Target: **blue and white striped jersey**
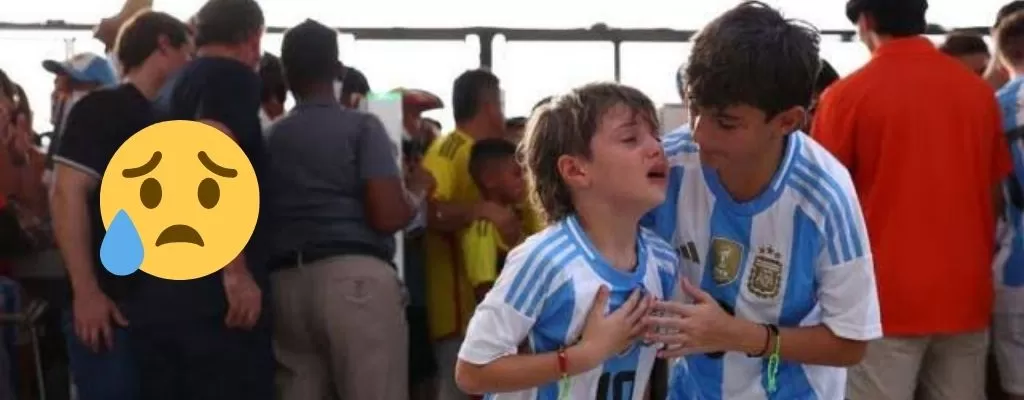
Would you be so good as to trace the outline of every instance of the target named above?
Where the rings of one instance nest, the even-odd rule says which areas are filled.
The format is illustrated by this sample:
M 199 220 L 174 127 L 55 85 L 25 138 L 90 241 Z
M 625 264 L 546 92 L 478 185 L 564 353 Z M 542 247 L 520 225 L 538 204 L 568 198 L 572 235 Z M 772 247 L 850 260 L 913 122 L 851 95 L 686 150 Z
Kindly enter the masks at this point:
M 996 283 L 996 297 L 994 306 L 997 313 L 1024 313 L 1024 209 L 1024 196 L 1020 193 L 1024 185 L 1024 137 L 1017 136 L 1008 142 L 1011 151 L 1013 166 L 1013 176 L 1007 179 L 1004 189 L 1005 205 L 997 234 L 998 249 L 993 261 L 993 270 Z M 997 91 L 996 95 L 1001 113 L 1003 130 L 1009 135 L 1016 135 L 1015 130 L 1024 129 L 1024 77 L 1016 77 Z
M 511 251 L 497 281 L 476 310 L 470 322 L 459 356 L 460 360 L 482 366 L 504 356 L 516 354 L 524 340 L 530 352 L 536 354 L 556 351 L 577 341 L 598 289 L 605 284 L 610 290 L 608 313 L 620 307 L 633 291 L 640 288 L 659 299 L 670 298 L 676 285 L 675 270 L 678 260 L 671 246 L 647 229 L 639 229 L 637 239 L 638 267 L 630 273 L 615 269 L 604 260 L 587 237 L 575 216 L 571 216 L 532 236 Z M 641 399 L 649 379 L 656 355 L 656 349 L 639 343 L 595 369 L 571 378 L 569 399 L 597 399 L 602 400 Z M 519 392 L 490 394 L 485 398 L 499 400 L 558 400 L 558 381 L 543 386 Z
M 698 149 L 687 128 L 662 138 L 671 165 L 667 201 L 644 219 L 681 254 L 679 272 L 713 296 L 729 313 L 757 323 L 771 323 L 783 327 L 825 325 L 838 336 L 854 340 L 869 340 L 881 337 L 882 330 L 871 254 L 865 224 L 851 178 L 845 168 L 826 150 L 800 131 L 788 136 L 783 161 L 767 189 L 753 200 L 739 204 L 727 193 L 714 170 L 701 166 Z M 679 359 L 673 367 L 670 398 L 711 400 L 810 399 L 843 400 L 846 382 L 846 369 L 781 361 L 779 368 L 776 393 L 767 394 L 767 359 L 751 358 L 744 354 L 728 353 L 718 358 L 698 354 Z
M 999 89 L 996 94 L 997 100 L 1001 113 L 1003 130 L 1008 134 L 1024 125 L 1024 90 L 1024 77 L 1019 77 L 1012 80 Z M 1024 184 L 1024 140 L 1013 140 L 1011 147 L 1011 152 L 1013 164 L 1013 170 L 1018 183 Z

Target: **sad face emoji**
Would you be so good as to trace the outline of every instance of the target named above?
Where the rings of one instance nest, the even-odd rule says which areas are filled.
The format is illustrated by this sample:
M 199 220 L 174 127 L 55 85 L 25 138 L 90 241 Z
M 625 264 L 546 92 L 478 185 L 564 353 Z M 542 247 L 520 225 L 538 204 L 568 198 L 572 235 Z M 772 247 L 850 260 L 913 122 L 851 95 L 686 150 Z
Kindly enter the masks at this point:
M 253 233 L 259 210 L 259 189 L 253 167 L 241 149 L 230 137 L 213 127 L 195 121 L 168 121 L 149 126 L 131 137 L 119 148 L 105 170 L 100 189 L 100 205 L 103 221 L 107 229 L 100 251 L 101 260 L 107 270 L 117 275 L 127 275 L 139 269 L 156 277 L 172 280 L 186 280 L 200 278 L 220 270 L 241 252 Z

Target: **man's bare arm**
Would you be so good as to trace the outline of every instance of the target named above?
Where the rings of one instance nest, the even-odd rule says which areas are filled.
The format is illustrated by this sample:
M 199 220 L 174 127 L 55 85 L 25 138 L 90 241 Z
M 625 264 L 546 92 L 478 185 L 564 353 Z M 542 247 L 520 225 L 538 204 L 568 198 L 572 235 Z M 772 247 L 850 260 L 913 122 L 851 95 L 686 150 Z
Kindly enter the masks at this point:
M 248 329 L 256 324 L 262 311 L 261 297 L 263 292 L 256 283 L 248 267 L 244 251 L 242 251 L 222 269 L 223 284 L 225 289 L 225 293 L 229 306 L 225 318 L 225 322 L 228 327 Z M 224 124 L 219 121 L 208 119 L 203 119 L 198 121 L 209 125 L 221 131 L 237 143 L 239 138 Z
M 522 223 L 516 214 L 507 207 L 488 201 L 481 201 L 470 204 L 439 201 L 435 199 L 428 202 L 428 227 L 443 233 L 456 233 L 478 219 L 486 219 L 495 224 L 504 243 L 518 243 L 522 235 Z
M 1000 64 L 999 57 L 992 57 L 992 58 L 989 64 L 983 74 L 983 79 L 994 89 L 998 89 L 1004 85 L 1009 79 L 1009 72 Z
M 446 233 L 455 233 L 469 225 L 474 220 L 481 217 L 480 207 L 472 204 L 444 201 L 433 199 L 428 202 L 428 226 L 432 229 Z
M 68 272 L 73 291 L 78 294 L 99 289 L 94 270 L 94 259 L 91 247 L 92 241 L 87 200 L 90 192 L 98 186 L 99 180 L 95 177 L 59 162 L 54 166 L 55 182 L 51 194 L 50 203 L 54 235 Z

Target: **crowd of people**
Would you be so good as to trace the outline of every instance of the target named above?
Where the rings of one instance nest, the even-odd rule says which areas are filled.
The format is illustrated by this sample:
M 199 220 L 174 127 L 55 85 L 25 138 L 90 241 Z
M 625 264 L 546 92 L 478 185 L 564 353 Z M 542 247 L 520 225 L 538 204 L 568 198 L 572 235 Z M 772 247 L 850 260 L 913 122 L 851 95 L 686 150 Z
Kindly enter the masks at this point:
M 925 37 L 927 0 L 848 0 L 845 13 L 873 57 L 844 78 L 820 58 L 818 30 L 760 2 L 744 2 L 716 17 L 699 31 L 674 83 L 690 119 L 664 136 L 654 103 L 638 89 L 615 83 L 592 83 L 539 100 L 529 116 L 506 118 L 500 78 L 485 68 L 465 71 L 454 80 L 450 105 L 456 125 L 447 133 L 423 111 L 444 107 L 442 99 L 422 90 L 403 88 L 402 143 L 394 143 L 381 120 L 364 110 L 371 84 L 363 72 L 340 61 L 337 31 L 311 19 L 286 30 L 278 57 L 263 52 L 264 14 L 255 0 L 208 0 L 189 22 L 129 1 L 119 17 L 106 20 L 96 31 L 110 55 L 83 54 L 42 64 L 54 76 L 52 132 L 40 135 L 32 130 L 33 113 L 23 89 L 0 70 L 0 316 L 19 313 L 28 298 L 44 299 L 51 306 L 41 319 L 42 376 L 37 376 L 19 331 L 0 324 L 0 400 L 33 398 L 98 400 L 307 399 L 452 400 L 471 399 L 719 399 L 944 400 L 986 399 L 990 375 L 1009 400 L 1024 400 L 1024 111 L 1024 0 L 1002 6 L 992 27 L 993 50 L 978 36 L 958 31 L 938 47 Z M 119 277 L 103 267 L 100 248 L 106 231 L 99 204 L 100 182 L 117 149 L 142 128 L 167 120 L 193 120 L 213 126 L 235 141 L 252 164 L 260 186 L 258 223 L 245 250 L 219 272 L 191 281 L 164 280 L 141 272 Z M 402 251 L 402 278 L 393 260 Z

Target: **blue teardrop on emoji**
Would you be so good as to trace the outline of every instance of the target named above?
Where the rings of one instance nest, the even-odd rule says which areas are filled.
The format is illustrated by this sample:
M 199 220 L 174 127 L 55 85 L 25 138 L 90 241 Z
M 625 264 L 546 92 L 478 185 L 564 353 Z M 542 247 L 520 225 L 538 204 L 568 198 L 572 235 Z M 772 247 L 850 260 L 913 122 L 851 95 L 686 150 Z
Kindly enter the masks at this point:
M 144 256 L 144 247 L 140 236 L 133 222 L 124 210 L 119 210 L 107 230 L 100 247 L 100 259 L 106 270 L 115 275 L 124 276 L 134 273 L 141 267 Z

